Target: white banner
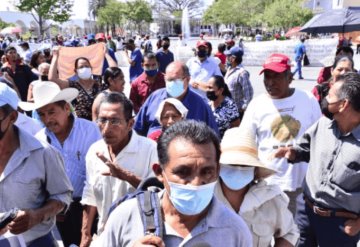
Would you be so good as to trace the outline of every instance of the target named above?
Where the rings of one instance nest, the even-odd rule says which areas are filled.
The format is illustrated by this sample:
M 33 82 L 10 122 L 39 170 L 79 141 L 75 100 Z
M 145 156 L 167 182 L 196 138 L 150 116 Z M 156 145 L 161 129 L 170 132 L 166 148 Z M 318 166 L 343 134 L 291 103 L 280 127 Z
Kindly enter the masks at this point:
M 275 41 L 253 42 L 248 42 L 244 43 L 244 51 L 243 64 L 246 66 L 261 66 L 265 61 L 267 57 L 274 53 L 281 53 L 285 54 L 293 61 L 295 56 L 294 47 L 301 41 L 297 40 L 291 40 L 279 41 L 273 40 Z M 308 57 L 310 62 L 310 66 L 330 66 L 335 56 L 336 48 L 338 41 L 335 39 L 310 39 L 305 41 L 306 53 Z

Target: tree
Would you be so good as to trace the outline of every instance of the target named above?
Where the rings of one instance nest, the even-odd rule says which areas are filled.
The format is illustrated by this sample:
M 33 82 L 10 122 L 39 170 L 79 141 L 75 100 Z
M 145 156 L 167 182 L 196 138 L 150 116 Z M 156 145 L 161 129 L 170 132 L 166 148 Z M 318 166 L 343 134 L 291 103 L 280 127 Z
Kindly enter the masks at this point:
M 254 25 L 260 23 L 259 16 L 264 10 L 268 4 L 272 2 L 272 0 L 216 0 L 205 12 L 203 18 L 204 22 L 208 23 L 219 24 L 230 24 L 245 25 L 249 26 Z
M 89 0 L 89 16 L 93 18 L 94 20 L 98 15 L 98 13 L 99 9 L 106 6 L 106 2 L 108 2 L 105 0 Z
M 14 24 L 5 22 L 0 19 L 0 30 L 10 26 L 14 26 Z
M 62 23 L 70 19 L 71 13 L 72 3 L 68 0 L 19 0 L 19 4 L 15 6 L 21 11 L 24 12 L 30 12 L 35 20 L 39 26 L 40 34 L 42 38 L 44 33 L 50 26 L 44 28 L 46 20 L 52 20 L 57 22 Z
M 161 4 L 161 9 L 166 11 L 172 14 L 177 11 L 183 12 L 181 11 L 186 7 L 188 7 L 189 15 L 192 16 L 198 15 L 203 5 L 203 1 L 201 0 L 158 0 L 158 3 Z
M 269 27 L 283 28 L 285 29 L 296 26 L 302 25 L 308 21 L 313 15 L 311 10 L 303 7 L 304 1 L 302 0 L 276 0 L 268 6 L 265 10 L 263 14 L 263 21 L 268 24 Z
M 133 1 L 130 1 L 126 3 L 127 7 L 126 8 L 126 18 L 135 25 L 135 28 L 139 31 L 137 32 L 141 33 L 141 24 L 144 22 L 149 24 L 152 20 L 152 11 L 150 5 L 144 0 L 137 0 Z
M 126 6 L 124 3 L 116 1 L 117 0 L 111 0 L 107 2 L 105 6 L 100 8 L 98 11 L 98 20 L 97 20 L 100 25 L 105 25 L 107 28 L 107 32 L 110 26 L 111 27 L 113 35 L 115 33 L 115 29 L 116 25 L 121 25 L 123 22 L 125 18 L 125 12 Z

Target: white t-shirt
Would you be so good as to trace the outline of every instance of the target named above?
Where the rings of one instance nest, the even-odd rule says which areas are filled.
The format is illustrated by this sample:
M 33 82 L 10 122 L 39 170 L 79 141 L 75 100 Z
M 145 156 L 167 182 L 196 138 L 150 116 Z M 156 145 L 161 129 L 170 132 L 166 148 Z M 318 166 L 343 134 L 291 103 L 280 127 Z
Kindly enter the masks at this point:
M 308 164 L 304 162 L 289 165 L 287 159 L 283 158 L 279 159 L 272 159 L 271 155 L 275 153 L 277 148 L 284 146 L 290 146 L 295 144 L 296 140 L 300 138 L 307 129 L 321 117 L 321 111 L 318 103 L 312 94 L 295 88 L 294 93 L 289 97 L 282 99 L 273 99 L 267 94 L 263 94 L 252 100 L 248 106 L 242 121 L 241 127 L 250 126 L 250 128 L 256 136 L 256 141 L 258 146 L 259 158 L 264 164 L 278 171 L 278 172 L 267 179 L 268 184 L 278 184 L 283 191 L 293 191 L 301 187 L 303 180 L 305 176 Z

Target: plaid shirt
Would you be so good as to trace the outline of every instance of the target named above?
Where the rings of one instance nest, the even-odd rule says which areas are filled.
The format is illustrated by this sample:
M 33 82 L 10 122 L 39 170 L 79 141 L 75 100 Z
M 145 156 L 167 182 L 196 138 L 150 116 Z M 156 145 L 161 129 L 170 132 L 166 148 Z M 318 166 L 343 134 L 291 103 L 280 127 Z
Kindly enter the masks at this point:
M 245 110 L 247 106 L 253 97 L 253 88 L 250 82 L 249 77 L 250 77 L 249 72 L 245 70 L 243 66 L 240 63 L 237 67 L 233 68 L 229 68 L 225 76 L 225 81 L 228 86 L 231 93 L 233 99 L 236 103 L 239 110 Z

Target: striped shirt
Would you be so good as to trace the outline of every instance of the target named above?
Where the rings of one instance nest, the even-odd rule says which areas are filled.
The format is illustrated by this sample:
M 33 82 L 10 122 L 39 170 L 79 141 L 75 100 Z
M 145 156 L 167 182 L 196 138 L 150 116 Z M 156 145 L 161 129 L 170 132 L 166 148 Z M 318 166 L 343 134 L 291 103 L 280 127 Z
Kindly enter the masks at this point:
M 93 122 L 80 118 L 74 117 L 74 121 L 73 126 L 68 136 L 65 141 L 61 144 L 53 132 L 46 128 L 44 128 L 35 136 L 38 138 L 49 143 L 57 149 L 62 155 L 64 160 L 66 173 L 68 176 L 74 189 L 73 198 L 81 198 L 82 196 L 84 185 L 85 185 L 86 171 L 85 157 L 90 146 L 97 141 L 102 138 L 100 131 L 97 125 Z
M 243 66 L 240 63 L 237 67 L 233 68 L 229 68 L 224 78 L 226 83 L 227 84 L 230 91 L 233 99 L 237 105 L 237 106 L 239 110 L 245 110 L 251 100 L 252 100 L 253 96 L 253 88 L 250 82 L 250 77 L 249 72 L 245 70 Z

